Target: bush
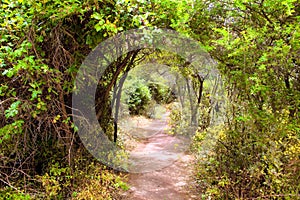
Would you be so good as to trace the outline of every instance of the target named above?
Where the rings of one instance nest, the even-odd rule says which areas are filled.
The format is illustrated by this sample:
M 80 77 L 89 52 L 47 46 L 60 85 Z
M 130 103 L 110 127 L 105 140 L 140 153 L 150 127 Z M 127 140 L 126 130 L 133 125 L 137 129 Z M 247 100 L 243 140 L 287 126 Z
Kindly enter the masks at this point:
M 144 81 L 138 80 L 132 84 L 127 90 L 126 93 L 128 97 L 127 102 L 130 113 L 130 114 L 134 115 L 138 115 L 145 114 L 145 112 L 151 100 L 151 94 L 149 89 L 146 84 L 145 86 Z
M 174 102 L 170 104 L 168 104 L 167 109 L 171 110 L 168 123 L 170 127 L 169 134 L 174 135 L 180 134 L 182 135 L 187 134 L 188 131 L 189 133 L 189 127 L 190 127 L 186 116 L 179 103 L 178 102 Z
M 168 86 L 161 83 L 157 83 L 151 82 L 147 84 L 150 90 L 152 96 L 155 101 L 159 104 L 167 104 L 173 102 L 175 99 L 175 95 L 172 91 Z
M 299 157 L 300 153 L 300 146 L 299 139 L 297 135 L 297 129 L 291 129 L 291 125 L 284 120 L 285 116 L 273 116 L 269 114 L 266 123 L 262 126 L 257 124 L 256 120 L 250 116 L 246 117 L 239 116 L 235 123 L 244 125 L 238 125 L 234 128 L 228 128 L 218 132 L 219 137 L 215 147 L 210 152 L 207 157 L 202 157 L 199 161 L 197 170 L 199 187 L 203 196 L 215 199 L 292 199 L 299 197 L 300 186 L 299 182 L 300 174 L 300 161 Z M 199 156 L 204 152 L 199 151 Z M 273 124 L 275 120 L 278 124 Z

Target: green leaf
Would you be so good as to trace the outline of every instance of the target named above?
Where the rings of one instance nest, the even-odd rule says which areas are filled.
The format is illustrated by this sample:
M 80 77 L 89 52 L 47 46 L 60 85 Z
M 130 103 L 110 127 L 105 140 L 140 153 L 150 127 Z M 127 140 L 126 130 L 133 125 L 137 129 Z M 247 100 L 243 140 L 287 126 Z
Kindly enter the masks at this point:
M 21 102 L 20 100 L 17 101 L 11 104 L 11 106 L 6 110 L 5 111 L 5 117 L 7 118 L 16 116 L 18 113 L 18 108 Z

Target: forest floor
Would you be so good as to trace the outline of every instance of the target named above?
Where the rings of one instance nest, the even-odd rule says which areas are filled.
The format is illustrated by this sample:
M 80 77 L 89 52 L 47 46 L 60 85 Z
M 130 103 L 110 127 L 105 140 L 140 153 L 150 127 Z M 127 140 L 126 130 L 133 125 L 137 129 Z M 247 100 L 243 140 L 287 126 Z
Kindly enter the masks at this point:
M 133 136 L 138 137 L 138 139 L 132 146 L 132 162 L 136 163 L 135 167 L 130 170 L 128 177 L 128 182 L 130 189 L 124 193 L 122 199 L 135 200 L 177 200 L 200 199 L 195 192 L 195 183 L 193 179 L 194 170 L 193 169 L 194 158 L 187 150 L 183 151 L 181 147 L 185 146 L 181 138 L 168 134 L 167 133 L 169 128 L 168 121 L 169 112 L 167 112 L 159 119 L 131 118 L 129 123 L 138 125 L 130 131 Z

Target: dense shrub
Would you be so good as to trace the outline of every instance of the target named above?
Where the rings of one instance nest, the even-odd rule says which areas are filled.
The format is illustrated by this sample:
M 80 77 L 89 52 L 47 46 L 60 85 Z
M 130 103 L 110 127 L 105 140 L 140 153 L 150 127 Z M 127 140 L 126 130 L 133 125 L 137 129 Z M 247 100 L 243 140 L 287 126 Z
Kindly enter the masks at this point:
M 143 81 L 138 80 L 132 84 L 127 90 L 126 92 L 127 96 L 127 102 L 130 113 L 130 114 L 134 115 L 145 114 L 146 109 L 149 104 L 151 100 L 151 94 L 149 89 L 147 86 Z
M 211 55 L 219 62 L 218 67 L 223 75 L 228 99 L 228 110 L 226 110 L 226 120 L 223 131 L 219 132 L 219 140 L 208 156 L 199 161 L 198 175 L 199 179 L 199 187 L 205 198 L 220 199 L 299 199 L 300 177 L 300 133 L 299 123 L 300 91 L 299 29 L 299 3 L 295 1 L 278 1 L 274 0 L 256 1 L 247 1 L 237 0 L 230 4 L 225 1 L 210 0 L 198 7 L 199 17 L 190 23 L 199 40 L 209 47 Z
M 84 59 L 97 44 L 107 37 L 115 34 L 120 26 L 124 30 L 138 26 L 136 22 L 132 24 L 130 18 L 110 14 L 115 10 L 125 5 L 120 4 L 116 5 L 110 1 L 78 1 L 74 0 L 66 1 L 55 0 L 40 2 L 32 0 L 25 1 L 19 0 L 12 1 L 2 0 L 0 5 L 0 98 L 0 200 L 3 197 L 20 199 L 29 195 L 22 195 L 23 192 L 33 194 L 43 192 L 44 198 L 51 196 L 64 199 L 70 197 L 73 187 L 68 187 L 73 184 L 78 184 L 81 177 L 75 166 L 75 156 L 81 156 L 82 166 L 88 166 L 93 160 L 87 152 L 83 155 L 77 153 L 84 150 L 84 148 L 76 132 L 77 128 L 72 122 L 72 99 L 73 85 L 78 69 Z M 122 19 L 127 22 L 114 20 L 114 24 L 107 20 L 102 23 L 105 17 Z M 100 192 L 106 187 L 103 183 L 98 183 L 102 188 Z M 107 182 L 110 188 L 114 188 L 112 182 Z M 107 115 L 99 118 L 103 119 L 112 117 Z M 106 86 L 112 79 L 107 79 Z
M 214 148 L 211 148 L 207 157 L 200 157 L 197 169 L 199 186 L 201 192 L 206 198 L 211 197 L 215 199 L 245 199 L 249 198 L 270 199 L 295 199 L 299 197 L 300 185 L 299 179 L 300 177 L 300 144 L 298 136 L 297 129 L 290 129 L 291 126 L 283 119 L 287 116 L 276 115 L 276 117 L 269 113 L 265 113 L 270 121 L 266 121 L 258 125 L 253 117 L 240 117 L 236 120 L 242 125 L 238 125 L 234 128 L 224 129 L 218 133 L 218 140 Z M 197 146 L 200 150 L 203 143 L 208 142 L 205 140 L 197 142 L 202 144 Z M 278 121 L 277 125 L 273 124 L 273 120 Z M 259 131 L 264 130 L 264 135 Z M 199 151 L 200 155 L 204 151 Z
M 168 86 L 161 83 L 159 83 L 151 82 L 147 84 L 149 88 L 153 99 L 159 104 L 166 104 L 170 103 L 175 100 L 175 95 L 174 93 Z

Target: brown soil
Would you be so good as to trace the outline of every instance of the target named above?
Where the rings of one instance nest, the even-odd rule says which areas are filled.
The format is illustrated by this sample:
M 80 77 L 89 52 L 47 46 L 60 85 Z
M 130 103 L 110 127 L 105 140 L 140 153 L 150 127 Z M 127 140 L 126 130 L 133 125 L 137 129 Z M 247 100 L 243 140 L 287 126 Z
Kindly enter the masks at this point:
M 166 134 L 168 126 L 167 122 L 169 113 L 167 113 L 161 120 L 143 120 L 144 127 L 138 131 L 140 136 L 141 136 L 136 143 L 134 149 L 132 150 L 133 160 L 136 160 L 136 165 L 132 173 L 129 174 L 129 180 L 130 190 L 124 193 L 122 199 L 135 200 L 177 200 L 200 199 L 195 193 L 195 186 L 193 178 L 193 167 L 194 159 L 192 155 L 180 148 L 185 143 L 178 137 Z M 153 134 L 148 130 L 153 130 L 154 134 Z

